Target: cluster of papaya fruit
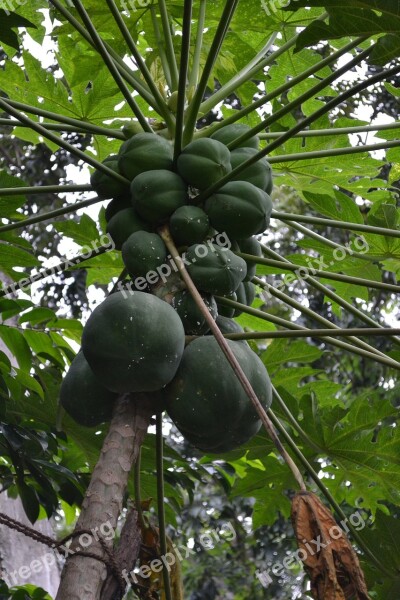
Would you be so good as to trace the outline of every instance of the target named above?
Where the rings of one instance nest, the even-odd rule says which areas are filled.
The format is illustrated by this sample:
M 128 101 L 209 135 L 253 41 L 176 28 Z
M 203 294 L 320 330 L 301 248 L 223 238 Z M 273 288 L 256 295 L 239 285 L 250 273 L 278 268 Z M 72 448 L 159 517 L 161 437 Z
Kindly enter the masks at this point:
M 176 246 L 183 255 L 186 267 L 211 315 L 223 333 L 244 331 L 232 318 L 240 313 L 219 303 L 215 297 L 229 297 L 249 306 L 255 298 L 255 288 L 251 281 L 255 274 L 255 264 L 242 259 L 235 251 L 261 256 L 260 244 L 255 236 L 264 232 L 268 225 L 271 212 L 272 173 L 266 158 L 259 159 L 223 185 L 214 185 L 258 152 L 259 140 L 257 136 L 248 137 L 242 145 L 230 152 L 228 145 L 250 129 L 246 125 L 236 124 L 222 127 L 210 137 L 199 137 L 184 147 L 174 164 L 172 143 L 159 135 L 138 132 L 123 143 L 118 154 L 105 159 L 104 164 L 130 181 L 129 186 L 98 170 L 91 177 L 92 187 L 99 197 L 111 200 L 106 209 L 107 231 L 121 253 L 130 281 L 106 298 L 94 311 L 84 327 L 81 350 L 73 361 L 61 387 L 61 402 L 67 412 L 81 425 L 94 426 L 110 419 L 115 401 L 119 394 L 138 392 L 151 395 L 161 410 L 165 409 L 185 438 L 203 452 L 225 452 L 240 446 L 256 433 L 261 423 L 251 403 L 213 336 L 209 334 L 208 323 L 178 275 L 169 268 L 167 278 L 162 265 L 173 264 L 159 231 L 166 223 Z M 267 408 L 271 402 L 271 386 L 267 372 L 262 362 L 245 341 L 227 341 L 263 405 Z M 199 336 L 185 346 L 186 335 Z

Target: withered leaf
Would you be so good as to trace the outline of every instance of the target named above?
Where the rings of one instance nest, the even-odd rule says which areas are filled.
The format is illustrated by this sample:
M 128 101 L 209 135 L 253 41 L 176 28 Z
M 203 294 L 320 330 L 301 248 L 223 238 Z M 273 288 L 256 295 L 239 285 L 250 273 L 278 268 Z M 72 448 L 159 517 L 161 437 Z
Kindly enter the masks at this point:
M 315 600 L 370 600 L 363 573 L 359 563 L 358 557 L 344 531 L 338 526 L 331 513 L 320 501 L 316 495 L 310 492 L 300 492 L 293 498 L 291 516 L 294 530 L 299 548 L 298 555 L 302 561 L 311 579 L 311 590 Z

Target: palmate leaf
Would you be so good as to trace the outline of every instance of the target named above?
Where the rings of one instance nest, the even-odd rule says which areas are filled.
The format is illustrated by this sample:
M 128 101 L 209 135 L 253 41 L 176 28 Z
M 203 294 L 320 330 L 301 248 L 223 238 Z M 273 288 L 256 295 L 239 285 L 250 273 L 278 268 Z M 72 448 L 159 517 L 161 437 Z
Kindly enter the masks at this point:
M 299 0 L 296 5 L 290 4 L 286 10 L 295 10 L 299 6 L 325 7 L 329 14 L 329 22 L 314 21 L 300 34 L 296 48 L 299 50 L 307 46 L 316 44 L 321 40 L 337 39 L 347 35 L 356 36 L 371 36 L 379 34 L 386 34 L 378 40 L 377 46 L 369 58 L 373 64 L 383 65 L 397 57 L 400 46 L 399 40 L 400 24 L 400 7 L 397 0 L 387 0 L 383 2 L 379 0 L 328 0 Z
M 16 50 L 19 50 L 19 42 L 18 35 L 13 30 L 16 28 L 34 28 L 37 26 L 26 18 L 13 12 L 0 8 L 0 20 L 2 24 L 2 27 L 0 31 L 0 42 Z

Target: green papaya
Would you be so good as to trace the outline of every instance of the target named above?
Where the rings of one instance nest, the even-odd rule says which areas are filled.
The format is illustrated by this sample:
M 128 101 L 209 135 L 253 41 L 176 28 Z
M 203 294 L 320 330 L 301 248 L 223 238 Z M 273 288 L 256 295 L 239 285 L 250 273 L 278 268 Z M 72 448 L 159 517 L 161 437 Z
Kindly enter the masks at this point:
M 242 135 L 249 132 L 251 128 L 248 125 L 240 123 L 236 123 L 234 124 L 230 124 L 220 128 L 214 133 L 210 137 L 221 142 L 226 146 Z M 237 147 L 250 147 L 255 149 L 259 149 L 259 137 L 256 135 L 254 135 L 242 143 Z
M 144 231 L 138 231 L 131 234 L 122 246 L 122 257 L 125 267 L 132 278 L 139 277 L 145 277 L 149 272 L 154 271 L 160 266 L 165 263 L 167 256 L 167 250 L 163 241 L 158 234 Z
M 143 230 L 149 230 L 149 225 L 144 222 L 137 214 L 133 208 L 127 208 L 119 211 L 111 217 L 110 221 L 107 224 L 106 231 L 112 239 L 116 248 L 120 250 L 123 244 L 132 233 Z
M 171 143 L 164 138 L 156 134 L 150 133 L 139 133 L 130 138 L 121 145 L 118 163 L 121 173 L 131 181 L 141 173 L 155 169 L 161 169 L 172 170 L 173 166 L 173 151 Z
M 111 198 L 129 193 L 129 185 L 119 181 L 111 176 L 97 169 L 91 174 L 90 180 L 93 190 L 100 198 L 105 199 Z M 102 164 L 103 164 L 117 173 L 121 174 L 119 167 L 117 155 L 111 155 L 105 159 Z
M 223 352 L 213 336 L 202 336 L 191 342 L 185 349 L 177 374 L 166 389 L 167 399 L 166 405 L 168 414 L 184 437 L 194 446 L 205 453 L 224 453 L 238 448 L 259 431 L 261 422 L 252 404 Z M 245 343 L 226 341 L 247 377 L 261 403 L 266 410 L 272 402 L 272 388 L 266 369 L 259 357 Z
M 61 404 L 65 410 L 78 424 L 89 427 L 95 426 L 111 419 L 114 403 L 118 396 L 102 385 L 95 376 L 82 352 L 79 352 L 72 362 L 66 375 L 63 380 L 60 391 L 60 400 Z
M 226 233 L 229 238 L 235 239 L 252 236 L 252 235 L 264 232 L 269 223 L 270 217 L 272 210 L 272 203 L 268 194 L 252 184 L 245 181 L 234 181 L 226 184 L 217 192 L 209 197 L 205 204 L 205 211 L 209 216 L 211 225 L 218 231 Z
M 217 301 L 218 313 L 219 316 L 223 316 L 229 318 L 233 318 L 235 314 L 235 308 L 233 307 L 227 306 L 218 302 Z M 233 293 L 225 297 L 230 300 L 237 301 L 237 297 L 236 292 Z
M 217 324 L 221 332 L 225 334 L 236 333 L 244 333 L 244 329 L 242 328 L 240 324 L 230 318 L 228 318 L 219 314 L 216 320 L 216 324 Z
M 200 190 L 203 190 L 209 187 L 231 171 L 230 153 L 226 146 L 218 141 L 207 138 L 200 138 L 187 145 L 179 156 L 177 162 L 177 169 L 182 178 L 192 186 Z
M 260 257 L 262 256 L 262 251 L 261 246 L 259 242 L 254 236 L 250 238 L 237 240 L 238 241 L 239 249 L 241 252 L 255 256 Z M 250 261 L 246 261 L 247 267 L 247 273 L 245 281 L 251 281 L 256 274 L 257 263 Z
M 135 121 L 132 121 L 122 127 L 122 132 L 127 140 L 136 135 L 140 133 L 144 133 L 144 131 L 142 127 L 139 122 Z
M 256 292 L 254 284 L 250 282 L 242 282 L 236 291 L 237 299 L 238 302 L 247 306 L 251 306 L 255 298 L 255 292 Z M 236 309 L 234 315 L 235 316 L 239 316 L 243 311 Z
M 101 383 L 112 391 L 120 393 L 158 391 L 172 380 L 178 368 L 184 350 L 185 338 L 184 328 L 179 317 L 170 305 L 151 294 L 134 291 L 119 291 L 110 295 L 93 311 L 84 328 L 82 338 L 82 350 L 92 370 Z
M 105 210 L 105 216 L 106 222 L 109 222 L 114 215 L 121 210 L 128 208 L 132 208 L 132 204 L 130 194 L 128 195 L 120 196 L 112 199 L 108 204 Z
M 236 176 L 232 177 L 231 181 L 246 181 L 265 191 L 269 194 L 272 189 L 272 169 L 265 157 L 260 159 L 256 162 L 243 170 Z M 242 148 L 237 148 L 231 152 L 231 159 L 232 169 L 234 169 L 248 160 L 258 153 L 255 148 L 244 147 Z
M 142 173 L 135 178 L 131 185 L 131 192 L 133 204 L 136 211 L 144 220 L 155 224 L 166 220 L 177 209 L 185 204 L 187 196 L 187 186 L 181 177 L 175 173 L 167 170 L 153 170 Z
M 186 205 L 179 208 L 171 215 L 169 224 L 171 233 L 174 240 L 177 245 L 190 245 L 201 242 L 205 239 L 210 227 L 209 219 L 206 213 L 199 207 Z
M 172 306 L 177 312 L 182 321 L 186 335 L 203 335 L 209 331 L 209 326 L 204 316 L 191 295 L 187 290 L 176 293 L 172 301 Z M 214 320 L 215 320 L 218 314 L 217 306 L 214 297 L 208 294 L 201 294 L 203 300 Z
M 184 256 L 186 267 L 192 279 L 199 290 L 215 295 L 228 295 L 234 292 L 245 277 L 247 270 L 245 261 L 226 248 L 213 244 L 210 242 L 205 245 L 194 245 L 190 246 Z

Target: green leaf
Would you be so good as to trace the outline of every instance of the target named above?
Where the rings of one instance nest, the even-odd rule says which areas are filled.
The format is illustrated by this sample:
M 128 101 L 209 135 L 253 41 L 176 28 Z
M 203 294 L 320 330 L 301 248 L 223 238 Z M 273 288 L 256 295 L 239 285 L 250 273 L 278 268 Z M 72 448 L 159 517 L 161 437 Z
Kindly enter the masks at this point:
M 27 342 L 23 334 L 19 330 L 14 327 L 4 325 L 0 325 L 0 337 L 8 348 L 11 354 L 17 362 L 19 367 L 29 373 L 31 366 L 31 352 Z
M 316 210 L 323 215 L 331 219 L 363 224 L 362 216 L 359 209 L 353 200 L 346 195 L 339 191 L 335 190 L 335 197 L 323 194 L 317 194 L 306 191 L 302 192 L 306 201 Z
M 17 13 L 2 9 L 0 9 L 0 21 L 2 24 L 0 31 L 0 41 L 16 50 L 19 50 L 19 40 L 17 34 L 12 30 L 15 28 L 36 28 L 36 26 L 27 19 L 17 14 Z M 13 8 L 12 3 L 10 6 Z

